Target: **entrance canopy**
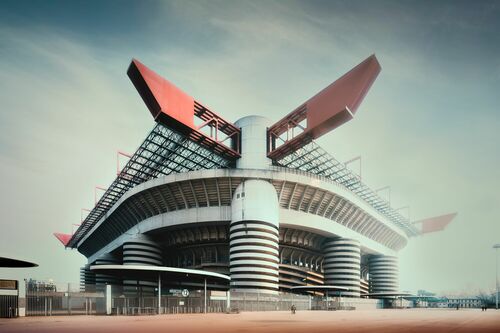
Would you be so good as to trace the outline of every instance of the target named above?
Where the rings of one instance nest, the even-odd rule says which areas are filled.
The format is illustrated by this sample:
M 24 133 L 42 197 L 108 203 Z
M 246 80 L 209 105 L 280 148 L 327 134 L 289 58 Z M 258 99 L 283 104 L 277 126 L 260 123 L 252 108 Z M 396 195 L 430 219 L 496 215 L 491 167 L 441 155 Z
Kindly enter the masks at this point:
M 21 260 L 13 259 L 12 258 L 0 257 L 0 267 L 15 268 L 23 268 L 34 267 L 38 267 L 38 264 Z
M 98 273 L 112 275 L 125 276 L 130 278 L 145 279 L 151 279 L 155 280 L 159 278 L 163 281 L 163 284 L 169 284 L 169 282 L 174 282 L 170 284 L 177 284 L 184 282 L 188 284 L 193 283 L 204 283 L 205 281 L 210 284 L 215 284 L 224 289 L 228 289 L 229 285 L 230 277 L 226 275 L 209 271 L 171 267 L 161 266 L 129 265 L 91 265 L 90 270 Z

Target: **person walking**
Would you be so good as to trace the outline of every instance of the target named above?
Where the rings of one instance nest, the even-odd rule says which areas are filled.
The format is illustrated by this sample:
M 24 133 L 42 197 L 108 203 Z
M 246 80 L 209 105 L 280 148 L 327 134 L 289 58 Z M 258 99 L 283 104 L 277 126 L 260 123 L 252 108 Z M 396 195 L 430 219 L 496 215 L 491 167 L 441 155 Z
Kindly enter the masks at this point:
M 292 303 L 291 310 L 292 314 L 295 314 L 296 312 L 296 306 L 293 304 Z

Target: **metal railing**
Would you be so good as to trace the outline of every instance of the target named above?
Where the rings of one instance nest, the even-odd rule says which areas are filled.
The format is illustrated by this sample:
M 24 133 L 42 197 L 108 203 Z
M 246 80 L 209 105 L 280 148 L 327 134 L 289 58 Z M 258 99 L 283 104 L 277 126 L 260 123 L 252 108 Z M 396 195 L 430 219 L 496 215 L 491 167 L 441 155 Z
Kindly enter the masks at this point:
M 98 314 L 105 305 L 105 296 L 103 292 L 79 292 L 80 286 L 78 283 L 67 283 L 63 284 L 50 282 L 44 282 L 29 280 L 26 281 L 25 310 L 26 316 L 42 316 L 65 315 L 85 315 Z

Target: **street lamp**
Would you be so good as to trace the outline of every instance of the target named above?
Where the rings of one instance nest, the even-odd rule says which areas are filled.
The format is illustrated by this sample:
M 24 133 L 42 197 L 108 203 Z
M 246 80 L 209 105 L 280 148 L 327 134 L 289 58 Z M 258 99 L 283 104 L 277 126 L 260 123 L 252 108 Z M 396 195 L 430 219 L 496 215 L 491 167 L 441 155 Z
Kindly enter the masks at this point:
M 496 310 L 498 310 L 498 296 L 499 292 L 498 285 L 498 250 L 500 247 L 500 243 L 498 243 L 493 246 L 494 250 L 495 248 L 496 256 L 496 278 L 495 282 L 496 286 Z

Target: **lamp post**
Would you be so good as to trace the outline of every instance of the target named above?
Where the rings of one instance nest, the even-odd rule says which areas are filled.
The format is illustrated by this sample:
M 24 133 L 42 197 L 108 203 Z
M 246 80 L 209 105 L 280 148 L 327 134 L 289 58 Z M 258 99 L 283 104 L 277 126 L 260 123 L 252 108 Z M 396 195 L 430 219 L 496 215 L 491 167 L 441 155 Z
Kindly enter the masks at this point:
M 498 285 L 498 250 L 500 247 L 500 243 L 496 244 L 492 247 L 495 249 L 496 255 L 496 266 L 495 264 L 496 276 L 495 284 L 496 286 L 496 310 L 498 310 L 498 296 L 499 292 Z

